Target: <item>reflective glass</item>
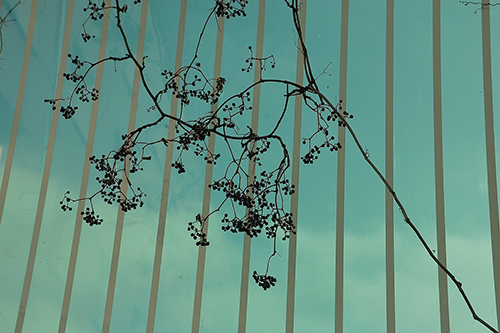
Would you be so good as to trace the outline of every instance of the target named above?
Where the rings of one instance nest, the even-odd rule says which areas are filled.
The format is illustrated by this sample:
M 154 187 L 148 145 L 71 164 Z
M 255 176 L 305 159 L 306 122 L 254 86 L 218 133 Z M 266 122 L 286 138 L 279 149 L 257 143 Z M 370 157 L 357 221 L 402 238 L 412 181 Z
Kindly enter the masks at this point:
M 258 59 L 250 71 L 244 70 L 260 48 L 267 68 L 260 73 L 262 79 L 298 80 L 297 65 L 303 55 L 287 1 L 250 1 L 244 17 L 206 19 L 215 2 L 196 0 L 107 1 L 105 17 L 94 20 L 86 1 L 70 2 L 0 0 L 2 51 L 0 55 L 0 167 L 2 194 L 0 216 L 0 332 L 233 332 L 243 328 L 248 332 L 305 332 L 332 332 L 339 321 L 344 332 L 387 332 L 394 322 L 397 332 L 437 332 L 448 319 L 439 298 L 449 306 L 450 332 L 487 332 L 486 328 L 474 321 L 460 293 L 449 278 L 445 290 L 439 288 L 438 269 L 398 209 L 386 212 L 386 187 L 364 158 L 368 158 L 385 176 L 387 163 L 393 167 L 393 187 L 409 216 L 435 255 L 443 241 L 437 230 L 443 209 L 447 266 L 462 284 L 478 315 L 497 328 L 500 272 L 498 234 L 495 157 L 500 145 L 499 133 L 486 134 L 485 116 L 493 111 L 493 130 L 498 129 L 500 49 L 500 7 L 453 2 L 394 1 L 393 62 L 387 56 L 388 1 L 302 1 L 304 37 L 315 82 L 332 104 L 338 104 L 344 86 L 343 109 L 355 117 L 349 120 L 362 149 L 348 132 L 341 153 L 324 151 L 311 165 L 298 160 L 308 152 L 307 139 L 317 130 L 317 115 L 303 102 L 296 108 L 294 96 L 283 113 L 287 85 L 269 81 L 249 90 L 252 108 L 239 117 L 239 134 L 246 133 L 247 125 L 260 134 L 276 131 L 288 149 L 292 165 L 285 176 L 297 175 L 296 207 L 287 196 L 284 209 L 294 211 L 297 234 L 289 241 L 271 241 L 263 234 L 245 242 L 243 233 L 224 232 L 220 225 L 225 213 L 245 214 L 244 207 L 219 206 L 226 193 L 206 189 L 206 184 L 232 170 L 232 154 L 240 153 L 238 144 L 230 152 L 223 137 L 215 137 L 215 152 L 222 154 L 213 167 L 189 150 L 181 156 L 187 172 L 179 173 L 175 166 L 180 150 L 174 143 L 167 147 L 160 141 L 178 134 L 167 119 L 141 133 L 141 142 L 160 142 L 144 148 L 143 170 L 131 176 L 134 191 L 145 191 L 144 206 L 122 215 L 117 204 L 107 205 L 98 195 L 92 204 L 104 221 L 100 227 L 83 223 L 78 201 L 69 212 L 60 209 L 67 190 L 71 198 L 91 196 L 102 187 L 95 179 L 102 176 L 89 161 L 90 154 L 99 157 L 120 147 L 128 130 L 157 120 L 158 115 L 143 79 L 154 94 L 165 88 L 165 72 L 192 63 L 214 84 L 220 76 L 226 80 L 219 105 L 259 80 Z M 101 69 L 93 66 L 86 79 L 89 90 L 100 84 L 98 101 L 88 103 L 75 102 L 79 109 L 70 120 L 54 113 L 45 99 L 58 98 L 59 67 L 71 74 L 76 56 L 89 64 L 108 57 Z M 195 99 L 183 109 L 169 91 L 158 102 L 164 112 L 190 121 L 210 113 L 211 105 Z M 204 209 L 215 211 L 208 219 L 209 247 L 197 248 L 187 228 Z M 120 15 L 130 52 L 144 55 L 142 78 L 131 60 L 120 60 L 128 51 L 117 25 L 115 3 L 128 6 Z M 263 154 L 256 175 L 281 161 L 280 145 L 273 140 L 270 153 Z M 253 281 L 252 272 L 264 273 L 272 251 L 269 274 L 277 278 L 276 286 L 264 291 Z M 484 10 L 491 16 L 491 55 L 483 50 Z M 493 110 L 488 110 L 485 73 L 492 76 Z M 386 234 L 390 213 L 394 214 L 394 248 Z M 74 83 L 64 79 L 62 98 L 73 94 Z M 439 22 L 440 44 L 433 44 L 433 30 Z M 394 314 L 387 306 L 392 289 L 395 294 Z M 393 264 L 395 283 L 388 286 L 386 280 Z M 439 202 L 441 172 L 444 189 L 443 207 Z M 338 124 L 332 123 L 329 132 L 338 139 Z M 393 152 L 386 150 L 387 135 L 393 138 Z M 394 90 L 386 85 L 392 67 Z M 82 31 L 96 37 L 83 42 Z M 347 65 L 341 66 L 342 52 L 347 52 Z M 483 64 L 491 56 L 491 71 Z M 347 39 L 347 50 L 341 47 L 341 39 Z M 434 103 L 441 90 L 442 103 Z M 345 165 L 345 178 L 338 174 Z M 443 153 L 438 154 L 441 136 Z M 241 168 L 248 171 L 248 159 Z

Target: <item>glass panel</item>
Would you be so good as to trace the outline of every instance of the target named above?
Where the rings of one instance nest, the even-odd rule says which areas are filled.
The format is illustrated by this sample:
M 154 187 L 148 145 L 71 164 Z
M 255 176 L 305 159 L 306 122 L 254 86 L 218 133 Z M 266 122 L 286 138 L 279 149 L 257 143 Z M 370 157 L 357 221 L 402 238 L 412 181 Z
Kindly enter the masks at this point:
M 19 127 L 0 231 L 0 331 L 15 331 L 39 199 L 44 197 L 42 182 L 45 159 L 52 159 L 38 242 L 23 326 L 24 331 L 58 331 L 66 285 L 72 288 L 66 332 L 101 332 L 104 320 L 110 320 L 110 332 L 144 332 L 147 325 L 157 239 L 164 237 L 155 322 L 155 332 L 184 332 L 192 329 L 199 251 L 186 228 L 209 200 L 211 209 L 216 209 L 226 194 L 215 191 L 205 198 L 206 161 L 187 150 L 182 156 L 187 171 L 181 174 L 165 165 L 166 149 L 162 143 L 145 149 L 144 171 L 132 176 L 133 185 L 147 193 L 143 207 L 125 215 L 119 252 L 113 254 L 119 207 L 106 205 L 99 197 L 93 201 L 97 213 L 105 220 L 100 227 L 83 224 L 77 257 L 70 257 L 78 211 L 62 212 L 59 202 L 67 189 L 75 199 L 85 178 L 83 166 L 88 165 L 87 144 L 92 141 L 91 103 L 82 105 L 69 121 L 59 116 L 53 157 L 48 153 L 52 108 L 42 100 L 55 96 L 68 2 L 59 3 L 40 1 L 36 10 L 36 24 Z M 454 2 L 441 2 L 443 154 L 447 256 L 448 266 L 462 283 L 478 314 L 496 327 L 495 296 L 485 136 L 481 7 Z M 325 152 L 311 165 L 300 164 L 296 283 L 295 294 L 287 294 L 288 242 L 277 241 L 277 255 L 272 258 L 269 274 L 277 278 L 277 285 L 264 293 L 250 278 L 246 327 L 248 332 L 282 332 L 285 328 L 287 299 L 295 298 L 295 331 L 333 331 L 335 320 L 335 253 L 338 153 Z M 432 3 L 395 0 L 394 75 L 394 187 L 407 212 L 432 249 L 437 252 L 432 21 Z M 345 184 L 343 325 L 345 332 L 386 331 L 385 189 L 347 134 Z M 355 115 L 350 123 L 371 160 L 384 173 L 385 151 L 386 0 L 367 2 L 352 0 L 349 4 L 349 27 L 346 111 Z M 395 208 L 396 331 L 440 331 L 438 269 Z M 202 290 L 200 332 L 236 331 L 239 321 L 243 236 L 221 231 L 221 218 L 231 209 L 228 205 L 210 217 Z M 313 71 L 324 94 L 335 104 L 339 98 L 341 0 L 307 2 L 305 36 Z M 128 127 L 133 97 L 134 65 L 129 61 L 105 62 L 92 151 L 97 157 L 119 147 Z M 0 62 L 0 172 L 3 176 L 19 87 L 31 5 L 22 1 L 2 25 L 3 50 Z M 162 70 L 175 70 L 175 62 L 181 1 L 150 0 L 146 26 L 144 75 L 154 93 L 165 87 Z M 259 1 L 249 2 L 246 16 L 225 21 L 221 77 L 227 79 L 222 99 L 235 95 L 254 82 L 254 73 L 241 70 L 256 49 Z M 262 72 L 263 77 L 296 81 L 297 37 L 286 2 L 268 0 L 266 5 L 263 56 L 274 56 L 277 65 Z M 72 25 L 69 52 L 82 60 L 97 61 L 102 20 L 89 20 L 84 27 L 93 38 L 84 44 L 80 33 L 89 14 L 77 0 Z M 273 83 L 264 83 L 259 102 L 259 134 L 270 132 L 281 115 L 286 87 Z M 190 64 L 201 29 L 214 2 L 189 0 L 181 65 Z M 294 102 L 292 97 L 277 131 L 292 154 L 293 138 L 309 137 L 316 128 L 316 115 L 304 105 L 300 133 L 294 132 Z M 486 331 L 472 318 L 455 286 L 448 280 L 451 331 L 456 332 Z M 196 61 L 210 80 L 214 74 L 216 38 L 222 22 L 210 19 Z M 490 7 L 494 114 L 499 107 L 498 93 L 500 7 Z M 252 240 L 250 270 L 263 274 L 274 244 L 262 235 Z M 130 8 L 121 16 L 130 47 L 136 53 L 142 6 L 123 0 Z M 139 88 L 136 125 L 154 121 L 157 116 L 145 88 Z M 106 42 L 106 56 L 122 56 L 126 53 L 113 13 Z M 213 180 L 222 177 L 231 158 L 223 138 L 218 137 L 215 146 L 221 157 L 213 171 Z M 142 133 L 141 141 L 154 142 L 168 135 L 168 120 Z M 211 110 L 206 103 L 194 100 L 183 112 L 183 119 L 196 119 Z M 278 165 L 281 159 L 279 145 L 272 140 L 271 153 L 261 159 L 264 165 Z M 168 195 L 165 233 L 157 235 L 162 196 Z M 87 196 L 99 190 L 98 173 L 91 165 Z M 110 270 L 112 262 L 117 263 L 116 287 L 109 290 Z M 243 114 L 238 125 L 242 134 L 251 121 L 251 112 Z M 75 279 L 67 282 L 68 264 L 77 258 Z M 0 12 L 1 19 L 17 1 L 3 0 Z M 108 292 L 114 292 L 111 314 L 104 318 Z M 173 96 L 166 94 L 160 104 L 169 114 Z M 97 77 L 94 68 L 86 80 L 91 89 Z M 65 81 L 63 97 L 72 93 L 73 85 Z M 72 72 L 75 66 L 64 56 L 67 72 Z M 168 193 L 162 193 L 163 182 L 169 182 Z M 301 145 L 301 157 L 307 152 L 307 145 Z M 174 162 L 180 152 L 174 148 Z
M 345 252 L 344 277 L 344 328 L 346 332 L 367 331 L 382 331 L 385 327 L 385 196 L 385 188 L 376 175 L 368 169 L 363 157 L 355 145 L 354 141 L 348 138 L 346 144 L 345 238 L 344 243 Z M 369 153 L 372 160 L 379 168 L 384 168 L 385 114 L 385 36 L 386 30 L 385 1 L 375 1 L 368 3 L 361 1 L 350 1 L 349 38 L 347 79 L 347 97 L 343 107 L 355 117 L 350 122 L 364 148 Z M 371 28 L 365 27 L 368 21 Z
M 436 237 L 434 170 L 433 115 L 432 36 L 432 7 L 430 3 L 396 2 L 395 8 L 394 65 L 394 157 L 395 189 L 413 222 L 435 250 Z M 395 263 L 396 305 L 396 331 L 415 330 L 439 331 L 439 316 L 437 270 L 411 230 L 404 222 L 397 208 L 395 214 Z
M 6 198 L 0 229 L 0 266 L 3 272 L 10 272 L 0 277 L 0 311 L 3 317 L 1 326 L 2 330 L 13 331 L 15 326 L 24 282 L 38 200 L 51 116 L 51 108 L 43 104 L 43 99 L 55 93 L 54 84 L 57 74 L 58 58 L 45 50 L 57 49 L 61 41 L 62 33 L 58 31 L 58 26 L 64 18 L 65 5 L 52 8 L 52 14 L 42 12 L 42 7 L 34 10 L 41 11 L 36 21 L 24 97 L 17 107 L 16 102 L 18 97 L 17 92 L 20 82 L 20 72 L 22 65 L 30 15 L 31 3 L 23 2 L 12 11 L 2 29 L 4 49 L 0 66 L 2 78 L 0 85 L 2 126 L 0 130 L 2 170 L 5 164 L 15 108 L 21 107 L 21 115 Z M 57 306 L 57 299 L 51 296 L 45 298 L 46 308 L 35 307 L 31 315 L 38 319 L 38 323 L 49 324 L 44 315 L 53 311 Z M 15 5 L 16 1 L 3 1 L 2 6 L 2 18 Z M 45 268 L 43 256 L 37 262 Z M 40 290 L 35 287 L 35 295 L 40 295 Z M 54 290 L 52 285 L 48 285 L 46 290 Z
M 333 330 L 334 318 L 335 283 L 334 279 L 335 273 L 335 247 L 336 181 L 337 153 L 325 151 L 321 157 L 311 165 L 300 164 L 299 202 L 299 210 L 297 232 L 297 256 L 295 316 L 295 328 L 297 332 L 308 331 L 327 332 Z M 318 81 L 326 90 L 327 96 L 334 102 L 338 102 L 339 61 L 340 51 L 340 15 L 341 1 L 329 1 L 322 4 L 311 2 L 307 4 L 306 39 L 314 72 L 316 76 L 326 70 L 325 74 L 319 77 Z M 311 130 L 317 125 L 315 116 L 309 109 L 303 108 L 301 137 L 307 137 L 312 134 Z M 302 145 L 301 157 L 307 153 L 307 145 Z M 333 135 L 337 136 L 337 128 L 332 128 Z
M 445 195 L 447 234 L 448 265 L 463 284 L 476 310 L 483 318 L 495 326 L 495 308 L 491 248 L 490 223 L 488 201 L 488 185 L 486 167 L 483 78 L 481 28 L 481 13 L 474 14 L 474 8 L 443 4 L 442 18 L 443 60 L 443 126 L 445 175 Z M 452 330 L 467 331 L 478 329 L 477 324 L 469 319 L 470 315 L 454 285 L 450 283 L 450 321 Z

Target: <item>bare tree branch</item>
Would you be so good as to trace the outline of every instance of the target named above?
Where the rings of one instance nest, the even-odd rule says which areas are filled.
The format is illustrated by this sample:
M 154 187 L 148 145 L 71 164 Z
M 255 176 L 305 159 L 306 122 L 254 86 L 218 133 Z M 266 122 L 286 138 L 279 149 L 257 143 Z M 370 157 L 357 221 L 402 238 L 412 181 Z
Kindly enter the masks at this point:
M 90 1 L 85 9 L 90 15 L 84 23 L 82 37 L 85 42 L 94 37 L 86 31 L 85 25 L 88 21 L 102 19 L 105 8 L 115 11 L 116 23 L 126 49 L 126 56 L 105 58 L 92 63 L 69 56 L 76 69 L 63 75 L 66 79 L 75 83 L 75 88 L 67 98 L 45 100 L 55 109 L 60 105 L 60 111 L 65 118 L 71 118 L 78 108 L 72 104 L 75 95 L 84 103 L 99 99 L 99 92 L 88 87 L 86 81 L 88 73 L 100 63 L 112 61 L 132 61 L 140 74 L 142 86 L 146 91 L 152 103 L 147 112 L 158 112 L 156 121 L 145 124 L 122 136 L 123 143 L 119 148 L 99 157 L 91 156 L 90 161 L 103 176 L 96 179 L 102 188 L 89 197 L 72 199 L 67 191 L 60 202 L 62 210 L 72 210 L 71 203 L 84 200 L 90 204 L 81 214 L 89 225 L 101 224 L 103 220 L 94 211 L 93 201 L 99 194 L 107 204 L 118 203 L 124 212 L 143 206 L 144 194 L 140 188 L 132 185 L 131 175 L 143 169 L 143 162 L 152 159 L 147 153 L 148 147 L 159 144 L 176 146 L 178 152 L 172 167 L 183 174 L 186 170 L 182 157 L 188 150 L 203 158 L 207 163 L 216 165 L 221 154 L 209 149 L 208 138 L 214 135 L 222 140 L 230 158 L 228 163 L 223 166 L 223 177 L 212 181 L 209 186 L 211 190 L 221 192 L 226 196 L 206 217 L 198 213 L 193 221 L 188 223 L 188 230 L 198 246 L 209 246 L 205 226 L 209 218 L 218 212 L 223 212 L 222 230 L 255 237 L 264 232 L 273 242 L 273 251 L 268 258 L 264 275 L 253 272 L 254 281 L 265 290 L 276 284 L 277 279 L 269 274 L 271 259 L 277 254 L 277 239 L 287 240 L 295 230 L 294 217 L 285 207 L 286 198 L 294 193 L 294 185 L 290 183 L 287 173 L 290 168 L 290 154 L 281 136 L 277 134 L 292 97 L 301 96 L 305 107 L 313 112 L 317 123 L 310 134 L 302 139 L 302 143 L 307 146 L 307 152 L 301 158 L 304 164 L 314 163 L 323 148 L 334 152 L 342 148 L 331 133 L 332 125 L 346 127 L 362 156 L 384 185 L 401 212 L 403 219 L 411 228 L 432 260 L 445 272 L 455 285 L 468 307 L 474 319 L 493 332 L 499 332 L 477 315 L 461 283 L 444 264 L 439 261 L 418 229 L 411 220 L 398 196 L 383 174 L 372 161 L 367 148 L 363 147 L 349 122 L 353 116 L 343 109 L 340 103 L 332 103 L 322 92 L 313 73 L 299 18 L 300 4 L 298 0 L 284 0 L 291 13 L 298 40 L 298 47 L 303 57 L 306 83 L 302 84 L 287 80 L 265 78 L 263 74 L 269 64 L 272 69 L 277 62 L 273 55 L 261 58 L 255 57 L 250 46 L 250 57 L 246 59 L 247 66 L 243 71 L 258 71 L 258 80 L 226 99 L 219 101 L 224 87 L 227 83 L 225 77 L 209 78 L 201 69 L 198 52 L 207 27 L 211 19 L 245 16 L 246 0 L 216 0 L 201 29 L 193 56 L 188 65 L 172 70 L 164 70 L 161 74 L 165 80 L 163 86 L 156 90 L 151 87 L 144 74 L 146 66 L 144 59 L 137 59 L 131 49 L 120 18 L 129 8 L 116 0 L 110 7 Z M 279 85 L 284 88 L 283 105 L 275 125 L 269 133 L 255 133 L 244 123 L 240 126 L 242 115 L 250 112 L 251 91 L 255 86 Z M 161 137 L 152 141 L 142 141 L 141 136 L 145 130 L 156 126 L 165 121 L 175 121 L 176 131 L 172 138 Z M 194 98 L 217 108 L 203 116 L 195 119 L 186 118 L 183 113 Z M 181 111 L 179 117 L 168 115 L 162 108 L 162 96 L 169 94 L 180 101 Z M 250 160 L 263 170 L 247 183 L 249 174 L 245 167 Z M 278 164 L 261 163 L 261 157 L 271 150 L 280 157 Z M 125 194 L 122 190 L 123 179 L 131 190 L 131 194 Z M 472 4 L 493 6 L 497 5 L 463 1 L 465 5 Z M 244 215 L 238 207 L 246 208 Z
M 465 5 L 466 6 L 471 5 L 475 5 L 480 6 L 474 10 L 474 14 L 478 13 L 481 10 L 486 7 L 491 7 L 500 5 L 500 3 L 486 3 L 480 2 L 462 1 L 458 1 L 461 3 Z
M 3 16 L 4 17 L 0 16 L 0 60 L 1 58 L 3 53 L 4 45 L 3 34 L 3 30 L 4 26 L 8 26 L 7 23 L 10 22 L 14 21 L 14 19 L 12 20 L 8 20 L 9 15 L 16 9 L 16 7 L 22 3 L 21 0 L 17 0 L 19 1 Z

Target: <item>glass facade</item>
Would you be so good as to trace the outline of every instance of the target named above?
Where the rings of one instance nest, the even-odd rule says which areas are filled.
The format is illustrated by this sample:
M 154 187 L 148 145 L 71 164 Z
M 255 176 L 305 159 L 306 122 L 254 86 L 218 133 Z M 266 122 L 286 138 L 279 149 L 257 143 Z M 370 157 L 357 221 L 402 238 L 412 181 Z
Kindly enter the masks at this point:
M 311 166 L 299 160 L 308 151 L 300 141 L 316 130 L 316 114 L 292 98 L 278 131 L 291 153 L 292 167 L 286 172 L 298 190 L 286 204 L 294 216 L 298 233 L 285 242 L 277 241 L 278 254 L 271 259 L 270 274 L 277 278 L 276 286 L 264 291 L 251 279 L 253 270 L 263 273 L 274 243 L 263 236 L 251 238 L 220 230 L 224 209 L 210 217 L 208 231 L 209 247 L 196 247 L 186 228 L 197 214 L 216 208 L 224 197 L 205 184 L 222 176 L 230 155 L 220 137 L 211 142 L 222 156 L 214 168 L 190 152 L 183 155 L 186 172 L 180 175 L 171 166 L 179 154 L 174 146 L 154 145 L 146 150 L 151 159 L 141 164 L 145 169 L 132 177 L 146 194 L 143 207 L 123 214 L 118 207 L 94 200 L 95 209 L 105 222 L 92 228 L 81 220 L 85 202 L 73 203 L 73 211 L 62 211 L 59 202 L 68 189 L 73 197 L 85 197 L 99 190 L 98 174 L 89 163 L 89 156 L 105 154 L 123 144 L 121 136 L 137 126 L 155 120 L 156 114 L 147 110 L 152 104 L 131 61 L 109 61 L 91 71 L 86 81 L 99 90 L 99 101 L 79 104 L 78 112 L 68 121 L 43 100 L 68 96 L 74 86 L 61 75 L 74 69 L 67 53 L 92 63 L 104 57 L 122 57 L 127 50 L 109 8 L 101 20 L 88 20 L 87 1 L 28 1 L 0 0 L 1 33 L 0 82 L 0 332 L 345 332 L 490 332 L 473 318 L 457 288 L 436 266 L 345 129 L 333 132 L 344 147 L 338 152 L 324 152 Z M 312 68 L 323 94 L 355 116 L 349 121 L 366 153 L 393 186 L 407 213 L 433 251 L 461 283 L 478 315 L 497 329 L 500 319 L 500 244 L 496 157 L 500 103 L 500 7 L 448 1 L 340 0 L 301 1 L 300 13 Z M 257 80 L 259 73 L 242 71 L 251 49 L 264 57 L 273 55 L 277 65 L 262 72 L 263 77 L 301 82 L 303 65 L 291 14 L 284 1 L 253 0 L 248 3 L 246 17 L 209 20 L 198 52 L 202 70 L 209 76 L 226 78 L 222 99 L 233 96 Z M 129 8 L 120 17 L 132 51 L 147 64 L 143 75 L 155 92 L 163 88 L 164 79 L 159 73 L 189 64 L 197 46 L 197 39 L 214 2 L 198 0 L 143 0 L 138 4 L 122 0 Z M 280 116 L 286 91 L 282 84 L 266 84 L 252 91 L 252 110 L 241 118 L 261 134 L 272 130 Z M 144 133 L 143 140 L 153 141 L 174 135 L 173 124 L 166 121 Z M 205 103 L 192 103 L 185 111 L 192 120 L 211 110 Z M 177 100 L 164 96 L 163 109 L 176 115 L 180 110 Z M 277 163 L 278 156 L 263 156 L 263 163 Z M 93 39 L 82 42 L 83 24 Z

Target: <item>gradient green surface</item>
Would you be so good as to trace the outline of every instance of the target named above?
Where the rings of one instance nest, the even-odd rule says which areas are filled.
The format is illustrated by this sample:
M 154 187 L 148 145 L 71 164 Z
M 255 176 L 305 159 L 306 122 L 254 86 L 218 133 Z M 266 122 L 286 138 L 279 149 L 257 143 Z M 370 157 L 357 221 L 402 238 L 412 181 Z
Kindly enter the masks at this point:
M 481 35 L 481 14 L 455 1 L 441 1 L 441 19 L 445 214 L 448 267 L 461 281 L 479 315 L 496 327 L 485 143 Z M 19 130 L 0 229 L 0 332 L 14 332 L 25 275 L 51 121 L 51 107 L 42 100 L 54 97 L 66 14 L 66 1 L 40 1 L 37 10 L 35 31 Z M 412 219 L 432 248 L 436 250 L 432 61 L 432 1 L 395 1 L 394 68 L 394 187 Z M 384 187 L 348 138 L 346 144 L 344 307 L 344 332 L 385 332 L 385 236 Z M 54 332 L 58 329 L 74 227 L 77 212 L 62 212 L 58 203 L 67 189 L 76 195 L 80 188 L 91 108 L 83 105 L 71 120 L 60 118 L 23 332 Z M 324 153 L 314 165 L 300 165 L 295 316 L 295 332 L 334 332 L 335 273 L 336 153 Z M 187 173 L 180 175 L 172 171 L 155 326 L 155 332 L 187 332 L 191 330 L 198 250 L 185 228 L 202 207 L 205 166 L 202 159 L 186 154 Z M 351 124 L 376 165 L 384 170 L 386 1 L 351 0 L 349 6 L 349 33 L 347 97 L 343 107 L 355 116 Z M 110 332 L 145 332 L 147 319 L 165 155 L 164 147 L 151 148 L 152 160 L 144 164 L 145 171 L 134 178 L 147 194 L 144 207 L 125 216 Z M 395 227 L 396 330 L 400 332 L 439 332 L 438 270 L 396 210 Z M 101 332 L 118 207 L 96 202 L 98 213 L 106 220 L 101 227 L 83 225 L 66 332 Z M 202 304 L 200 332 L 237 332 L 240 290 L 243 237 L 220 231 L 220 214 L 210 221 Z M 339 88 L 340 1 L 310 0 L 307 4 L 306 40 L 316 76 L 327 69 L 318 81 L 326 96 L 336 102 Z M 0 176 L 4 172 L 18 90 L 31 2 L 25 1 L 13 12 L 3 30 L 4 49 L 0 62 Z M 105 65 L 93 154 L 100 155 L 120 145 L 120 136 L 127 131 L 134 67 L 125 63 Z M 162 87 L 161 70 L 174 68 L 180 1 L 150 0 L 144 54 L 148 55 L 146 76 L 153 86 Z M 248 301 L 247 332 L 283 332 L 285 328 L 286 284 L 289 243 L 279 243 L 280 256 L 273 259 L 270 273 L 279 280 L 276 287 L 264 292 L 251 281 Z M 228 20 L 225 25 L 221 75 L 227 79 L 224 96 L 230 96 L 253 82 L 253 73 L 242 72 L 248 53 L 247 46 L 256 44 L 258 1 L 249 1 L 247 17 Z M 296 35 L 284 1 L 267 0 L 263 56 L 274 55 L 277 68 L 263 72 L 265 77 L 294 80 L 297 60 Z M 84 1 L 76 1 L 69 52 L 94 62 L 97 58 L 101 22 L 89 22 L 88 29 L 99 37 L 84 44 L 80 38 Z M 197 37 L 212 1 L 189 0 L 183 64 L 190 61 Z M 455 287 L 449 284 L 451 333 L 486 332 L 471 316 Z M 259 130 L 268 131 L 282 106 L 283 87 L 270 85 L 262 89 Z M 499 119 L 500 8 L 491 7 L 493 81 L 495 126 Z M 217 23 L 211 20 L 201 46 L 200 61 L 208 76 L 213 74 Z M 252 241 L 250 270 L 263 271 L 273 243 L 261 237 Z M 129 10 L 124 17 L 124 25 L 134 51 L 137 43 L 140 8 L 129 1 Z M 124 50 L 111 18 L 106 54 L 122 55 Z M 293 138 L 293 108 L 289 109 L 279 130 L 289 148 Z M 140 90 L 137 125 L 151 120 L 148 97 Z M 313 113 L 304 108 L 301 136 L 308 136 L 315 125 Z M 144 134 L 151 141 L 168 134 L 164 124 Z M 192 118 L 208 112 L 206 105 L 194 103 L 187 111 Z M 91 170 L 88 194 L 98 189 L 95 170 Z M 0 12 L 2 17 L 16 1 L 3 0 Z M 212 194 L 212 207 L 218 205 L 219 194 Z M 214 169 L 214 177 L 221 176 L 222 169 Z M 63 96 L 72 88 L 65 83 Z

